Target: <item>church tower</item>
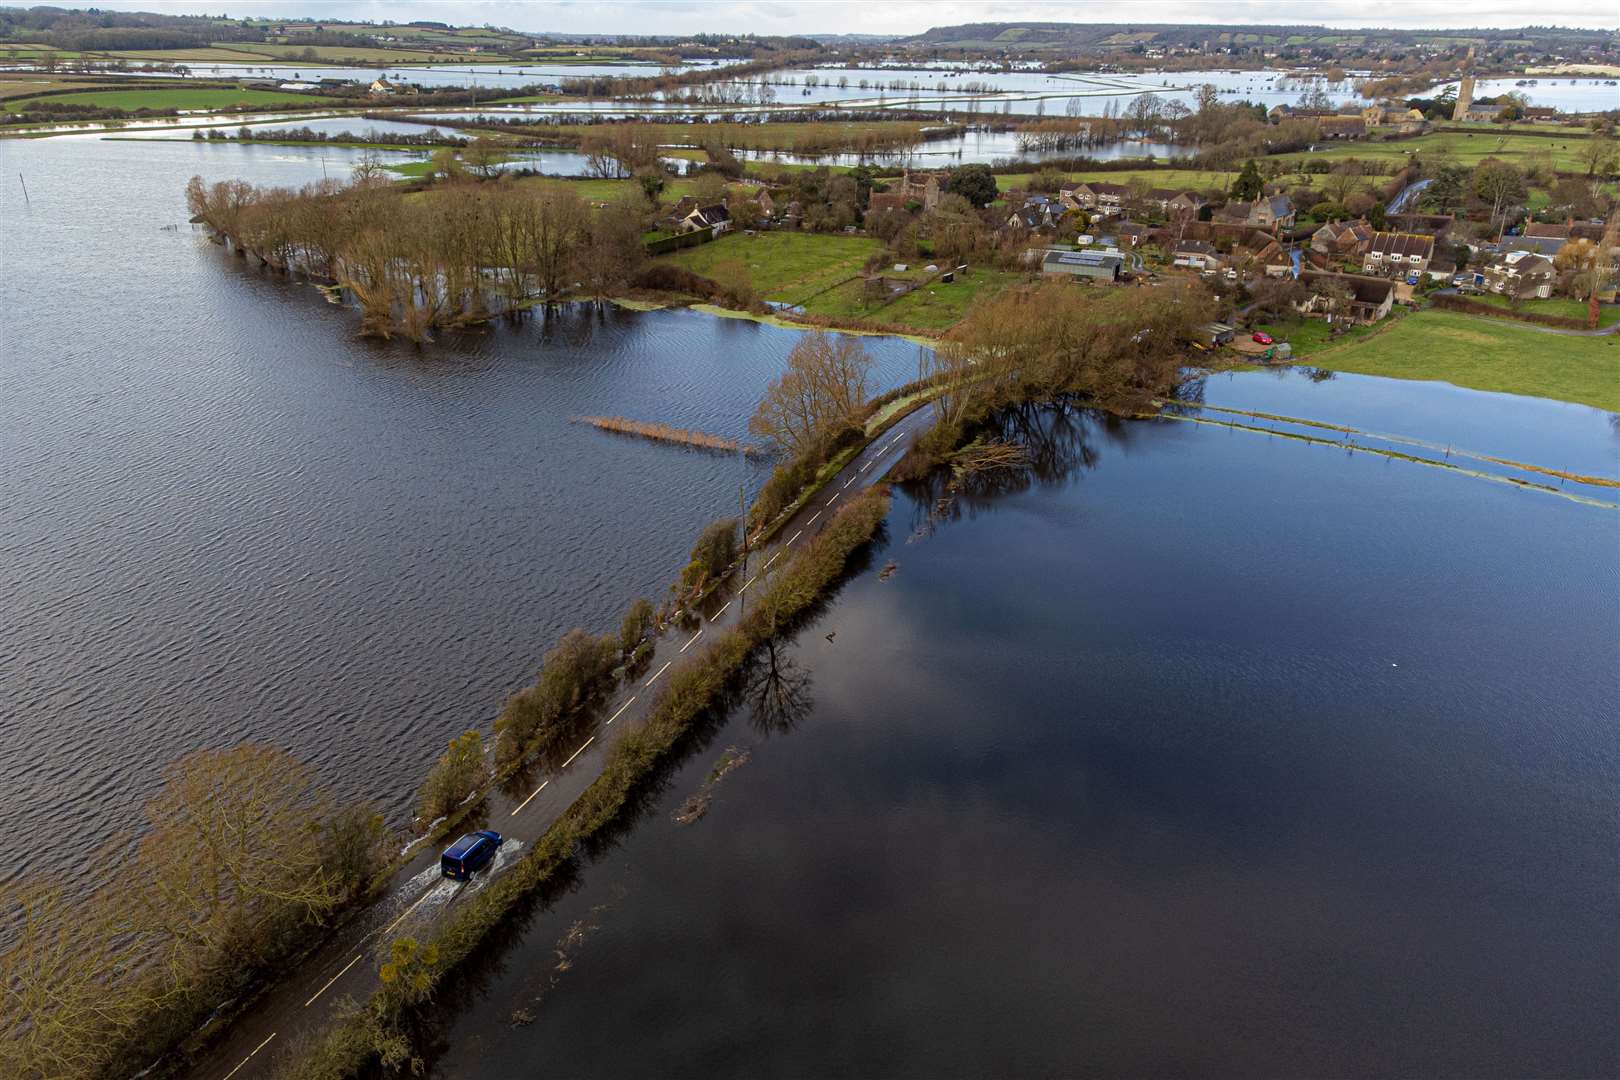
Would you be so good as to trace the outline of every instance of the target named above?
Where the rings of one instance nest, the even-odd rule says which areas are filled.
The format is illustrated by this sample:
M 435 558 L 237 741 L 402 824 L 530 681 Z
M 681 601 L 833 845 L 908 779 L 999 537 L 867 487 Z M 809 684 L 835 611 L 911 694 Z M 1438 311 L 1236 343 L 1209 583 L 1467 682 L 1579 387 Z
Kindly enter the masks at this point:
M 1471 108 L 1475 87 L 1475 79 L 1473 75 L 1466 75 L 1461 78 L 1452 116 L 1454 122 L 1461 122 L 1465 120 L 1467 113 Z

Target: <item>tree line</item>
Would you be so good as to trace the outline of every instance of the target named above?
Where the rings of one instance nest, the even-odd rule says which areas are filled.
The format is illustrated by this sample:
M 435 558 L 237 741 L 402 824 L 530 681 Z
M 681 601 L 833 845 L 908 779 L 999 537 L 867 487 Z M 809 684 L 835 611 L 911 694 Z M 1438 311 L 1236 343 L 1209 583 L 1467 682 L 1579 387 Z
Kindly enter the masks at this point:
M 356 300 L 362 313 L 362 334 L 387 338 L 399 334 L 420 342 L 438 329 L 462 326 L 580 296 L 602 301 L 629 283 L 645 256 L 641 240 L 649 205 L 635 192 L 598 211 L 566 186 L 497 180 L 483 183 L 457 174 L 421 193 L 395 190 L 375 160 L 358 164 L 352 182 L 323 181 L 295 190 L 224 181 L 209 185 L 193 176 L 185 193 L 193 219 L 208 226 L 241 252 L 281 271 L 297 271 L 337 284 Z

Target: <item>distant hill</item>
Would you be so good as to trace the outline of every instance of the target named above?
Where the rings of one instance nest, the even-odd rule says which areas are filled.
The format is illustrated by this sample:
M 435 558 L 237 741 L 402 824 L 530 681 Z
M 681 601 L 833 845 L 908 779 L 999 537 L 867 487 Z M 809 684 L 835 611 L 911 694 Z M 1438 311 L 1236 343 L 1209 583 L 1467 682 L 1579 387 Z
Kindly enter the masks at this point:
M 1586 45 L 1599 44 L 1616 38 L 1612 31 L 1571 29 L 1548 27 L 1409 30 L 1381 28 L 1336 29 L 1307 25 L 1238 26 L 1213 24 L 1201 25 L 1018 22 L 1010 23 L 975 23 L 932 28 L 924 33 L 896 40 L 896 44 L 936 49 L 1043 53 L 1059 51 L 1100 51 L 1151 46 L 1220 47 L 1317 46 L 1330 47 L 1411 44 L 1550 44 L 1567 41 Z

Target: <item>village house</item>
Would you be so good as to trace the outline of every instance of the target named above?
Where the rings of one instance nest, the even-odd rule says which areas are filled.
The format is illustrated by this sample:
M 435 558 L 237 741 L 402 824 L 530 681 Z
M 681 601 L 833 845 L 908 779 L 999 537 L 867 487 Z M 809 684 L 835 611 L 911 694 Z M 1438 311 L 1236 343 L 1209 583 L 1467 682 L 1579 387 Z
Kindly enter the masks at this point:
M 1512 251 L 1500 254 L 1475 274 L 1475 284 L 1494 293 L 1517 299 L 1550 298 L 1556 278 L 1556 269 L 1551 259 L 1529 251 Z
M 889 210 L 910 210 L 913 204 L 925 211 L 933 210 L 938 204 L 944 193 L 944 182 L 940 174 L 932 172 L 916 173 L 907 170 L 899 181 L 891 181 L 889 190 L 882 192 L 872 192 L 869 197 L 868 213 L 879 213 Z
M 725 206 L 719 203 L 695 208 L 681 220 L 679 227 L 681 232 L 692 232 L 710 228 L 715 236 L 721 235 L 731 227 L 731 215 Z
M 1202 273 L 1218 271 L 1221 267 L 1223 260 L 1214 245 L 1206 241 L 1198 240 L 1183 240 L 1175 246 L 1172 255 L 1172 265 L 1186 267 Z
M 1240 224 L 1267 230 L 1293 228 L 1296 218 L 1295 211 L 1289 198 L 1282 194 L 1259 199 L 1253 202 L 1230 202 L 1215 212 L 1214 220 L 1230 224 Z
M 1521 236 L 1507 239 L 1504 246 L 1510 250 L 1532 251 L 1550 257 L 1556 255 L 1571 237 L 1571 226 L 1567 224 L 1555 224 L 1531 222 L 1524 227 Z
M 393 94 L 397 89 L 396 84 L 391 83 L 386 78 L 380 77 L 370 84 L 369 93 L 373 95 L 382 96 Z
M 1323 117 L 1318 120 L 1319 133 L 1323 139 L 1359 139 L 1365 137 L 1368 125 L 1360 115 L 1336 115 Z
M 1106 216 L 1119 214 L 1129 191 L 1124 185 L 1102 182 L 1080 184 L 1068 191 L 1077 209 Z
M 1034 231 L 1050 225 L 1052 221 L 1050 207 L 1030 202 L 1012 212 L 1005 223 L 1006 227 L 1013 230 Z
M 1434 237 L 1415 234 L 1379 231 L 1374 233 L 1369 247 L 1363 256 L 1363 273 L 1405 276 L 1411 272 L 1421 273 L 1426 269 L 1434 253 Z
M 1183 216 L 1196 217 L 1198 213 L 1206 204 L 1206 200 L 1198 194 L 1188 191 L 1179 191 L 1161 203 L 1161 207 L 1166 214 L 1171 217 Z
M 1311 272 L 1301 274 L 1300 280 L 1309 296 L 1294 306 L 1303 314 L 1320 314 L 1359 323 L 1376 322 L 1388 315 L 1392 307 L 1395 290 L 1394 283 L 1386 279 L 1359 275 Z
M 1151 230 L 1148 225 L 1123 220 L 1115 230 L 1116 242 L 1122 246 L 1137 247 L 1147 238 Z
M 1370 248 L 1374 231 L 1365 220 L 1336 221 L 1322 226 L 1312 234 L 1310 244 L 1312 251 L 1333 258 L 1354 259 L 1359 260 Z
M 1421 134 L 1426 130 L 1428 125 L 1426 117 L 1420 109 L 1412 108 L 1401 111 L 1393 111 L 1386 114 L 1385 123 L 1394 127 L 1396 133 L 1402 135 L 1414 135 Z

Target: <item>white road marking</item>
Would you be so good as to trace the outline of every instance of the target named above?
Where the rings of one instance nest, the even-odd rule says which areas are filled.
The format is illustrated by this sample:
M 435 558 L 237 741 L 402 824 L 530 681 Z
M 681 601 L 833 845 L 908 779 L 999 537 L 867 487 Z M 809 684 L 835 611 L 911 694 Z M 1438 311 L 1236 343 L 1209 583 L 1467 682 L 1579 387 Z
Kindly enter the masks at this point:
M 825 505 L 830 507 L 831 504 L 838 498 L 840 493 L 835 493 L 828 501 Z
M 644 687 L 650 687 L 664 672 L 674 662 L 668 662 L 644 684 Z
M 276 1033 L 272 1032 L 269 1036 L 234 1068 L 225 1076 L 224 1080 L 229 1080 L 233 1076 L 258 1052 L 274 1038 Z
M 514 816 L 527 806 L 529 802 L 543 790 L 549 783 L 549 777 L 528 797 L 512 811 L 510 816 Z
M 724 611 L 731 605 L 732 601 L 728 600 L 724 606 L 711 617 L 711 623 L 717 620 Z
M 843 486 L 843 490 L 847 490 L 855 481 L 858 477 L 851 477 Z
M 604 726 L 610 725 L 636 700 L 636 696 L 632 696 L 616 711 L 614 715 L 607 720 Z
M 694 636 L 686 643 L 682 647 L 679 651 L 679 653 L 683 653 L 703 635 L 704 631 L 701 627 Z
M 756 574 L 755 576 L 750 578 L 748 582 L 743 585 L 739 591 L 739 595 L 744 592 L 757 579 L 758 575 Z
M 869 468 L 873 461 L 869 460 L 861 466 L 859 472 L 863 473 Z
M 818 510 L 807 523 L 807 526 L 814 523 L 814 522 L 820 515 L 823 511 Z
M 383 931 L 383 937 L 390 933 L 425 900 L 433 893 L 431 887 L 424 894 Z
M 779 558 L 782 552 L 780 548 L 767 562 L 762 569 L 768 569 L 772 562 Z
M 341 977 L 357 963 L 361 960 L 364 954 L 362 953 L 354 958 L 315 993 L 305 1004 L 306 1009 L 312 1004 Z
M 561 769 L 566 769 L 591 743 L 595 741 L 595 736 L 592 736 L 577 750 L 571 755 L 569 759 L 562 764 Z
M 804 530 L 801 529 L 788 541 L 786 546 L 791 546 L 802 534 Z

